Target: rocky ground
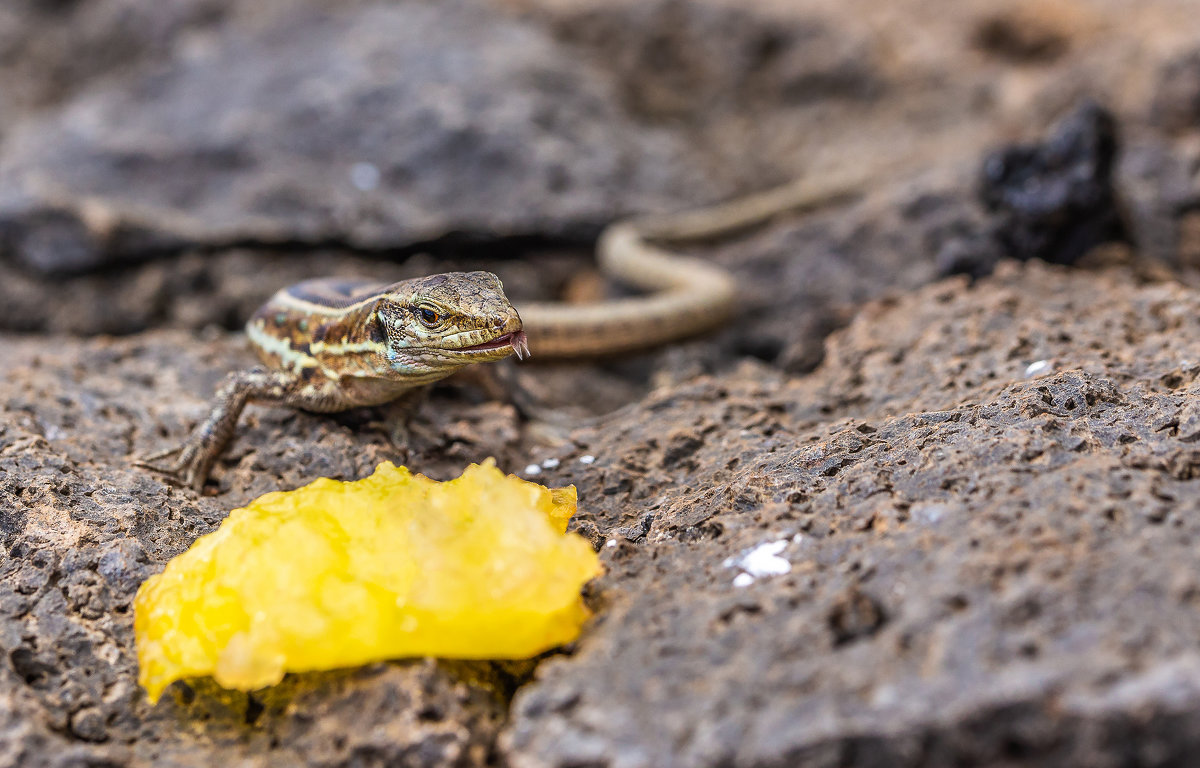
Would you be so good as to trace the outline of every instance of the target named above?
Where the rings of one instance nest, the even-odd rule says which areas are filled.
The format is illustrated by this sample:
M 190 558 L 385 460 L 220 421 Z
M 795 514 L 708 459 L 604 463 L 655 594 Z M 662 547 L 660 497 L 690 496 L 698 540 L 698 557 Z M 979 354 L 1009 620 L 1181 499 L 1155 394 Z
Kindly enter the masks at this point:
M 210 0 L 14 2 L 0 14 L 0 766 L 289 765 L 735 766 L 1184 765 L 1200 746 L 1199 408 L 1192 401 L 1200 371 L 1200 41 L 1186 0 L 924 4 L 917 1 L 483 0 L 372 2 Z M 524 665 L 406 661 L 293 677 L 268 692 L 232 695 L 203 680 L 176 685 L 152 708 L 137 687 L 130 604 L 138 584 L 249 498 L 323 476 L 358 478 L 389 458 L 441 479 L 486 456 L 547 484 L 580 487 L 578 529 L 598 546 L 608 571 L 586 593 L 597 615 L 576 646 Z M 203 494 L 179 490 L 130 465 L 131 458 L 183 437 L 224 372 L 251 361 L 237 327 L 276 287 L 312 274 L 406 275 L 480 266 L 500 272 L 513 299 L 587 295 L 596 285 L 588 250 L 601 225 L 625 213 L 683 208 L 787 180 L 849 169 L 874 174 L 859 198 L 694 251 L 733 270 L 742 285 L 742 308 L 718 334 L 629 359 L 519 366 L 518 379 L 556 415 L 530 424 L 467 384 L 442 387 L 414 420 L 409 448 L 399 455 L 371 412 L 329 417 L 253 408 Z

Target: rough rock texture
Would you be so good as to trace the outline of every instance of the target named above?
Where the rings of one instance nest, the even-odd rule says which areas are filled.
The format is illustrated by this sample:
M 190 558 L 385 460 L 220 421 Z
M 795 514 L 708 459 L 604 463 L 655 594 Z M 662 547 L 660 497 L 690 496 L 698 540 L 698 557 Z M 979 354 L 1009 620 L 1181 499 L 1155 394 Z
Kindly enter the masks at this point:
M 598 585 L 605 613 L 574 656 L 542 665 L 536 682 L 519 692 L 504 743 L 514 765 L 954 765 L 965 764 L 1108 765 L 1157 764 L 1200 747 L 1200 659 L 1193 641 L 1200 627 L 1194 554 L 1197 539 L 1195 378 L 1200 371 L 1200 294 L 1171 285 L 1138 286 L 1124 269 L 1094 274 L 1011 264 L 973 289 L 952 281 L 868 308 L 830 340 L 827 362 L 809 378 L 785 381 L 761 366 L 654 392 L 641 407 L 576 438 L 576 446 L 549 480 L 577 482 L 598 528 L 607 532 L 649 513 L 644 540 L 604 548 L 612 572 Z M 739 588 L 727 558 L 776 540 L 792 570 Z M 586 469 L 576 459 L 585 452 L 599 458 Z
M 185 495 L 126 465 L 130 450 L 145 439 L 131 418 L 154 399 L 150 390 L 181 375 L 208 378 L 200 368 L 180 369 L 169 364 L 183 338 L 161 337 L 132 342 L 81 346 L 62 339 L 50 351 L 44 341 L 5 341 L 3 421 L 0 425 L 0 504 L 5 557 L 0 564 L 0 642 L 5 658 L 0 674 L 14 702 L 3 709 L 10 724 L 0 734 L 0 756 L 12 755 L 10 765 L 63 765 L 59 753 L 71 743 L 81 765 L 214 763 L 218 754 L 253 765 L 338 764 L 481 764 L 485 759 L 503 714 L 503 679 L 487 667 L 413 662 L 292 680 L 260 696 L 223 694 L 210 683 L 180 689 L 156 708 L 149 707 L 136 683 L 131 604 L 138 583 L 219 523 L 229 504 Z M 275 443 L 279 467 L 293 467 L 284 485 L 296 485 L 300 474 L 360 477 L 386 455 L 332 422 L 323 425 L 332 444 Z M 251 496 L 279 483 L 258 472 L 263 481 Z
M 955 280 L 867 308 L 830 342 L 827 361 L 813 376 L 788 379 L 760 363 L 656 390 L 639 406 L 575 435 L 572 444 L 528 453 L 509 409 L 441 394 L 433 403 L 410 462 L 436 474 L 488 453 L 517 470 L 530 456 L 562 459 L 541 478 L 579 484 L 586 511 L 579 525 L 616 543 L 602 549 L 611 572 L 592 590 L 600 616 L 573 655 L 549 661 L 518 695 L 503 746 L 516 765 L 763 764 L 805 758 L 817 764 L 950 764 L 1036 758 L 1044 764 L 1154 764 L 1190 749 L 1200 688 L 1192 524 L 1198 417 L 1192 411 L 1200 295 L 1173 284 L 1138 286 L 1126 269 L 1091 274 L 1031 264 L 1010 267 L 973 288 Z M 301 676 L 261 698 L 220 696 L 211 685 L 182 690 L 151 711 L 135 689 L 128 605 L 137 582 L 245 498 L 316 475 L 359 476 L 392 452 L 382 436 L 322 418 L 266 409 L 254 413 L 223 477 L 231 491 L 199 500 L 124 466 L 125 457 L 162 439 L 139 428 L 145 408 L 175 433 L 177 417 L 198 415 L 203 403 L 184 394 L 215 378 L 214 357 L 231 357 L 228 340 L 183 365 L 164 365 L 184 339 L 174 333 L 113 342 L 5 341 L 5 421 L 0 447 L 6 557 L 0 576 L 7 678 L 21 712 L 5 742 L 32 755 L 67 734 L 90 759 L 183 759 L 189 750 L 285 761 L 320 743 L 331 764 L 409 754 L 425 764 L 483 755 L 500 721 L 499 702 L 460 673 L 422 664 L 387 665 L 337 676 Z M 792 571 L 739 588 L 725 559 L 778 539 Z M 329 741 L 313 733 L 332 722 Z
M 1195 569 L 1200 289 L 1200 126 L 1192 119 L 1196 41 L 1191 0 L 1073 4 L 851 0 L 659 1 L 521 0 L 386 3 L 211 0 L 18 2 L 0 7 L 0 741 L 0 766 L 252 765 L 777 766 L 790 765 L 1181 765 L 1200 747 L 1200 577 Z M 153 709 L 136 689 L 130 606 L 137 585 L 243 501 L 320 476 L 359 478 L 388 458 L 444 479 L 486 455 L 519 474 L 580 486 L 579 530 L 595 542 L 610 570 L 587 590 L 598 617 L 575 647 L 522 666 L 401 661 L 323 675 L 299 675 L 254 696 L 224 694 L 205 680 L 175 685 Z M 173 489 L 128 461 L 184 437 L 226 371 L 252 361 L 234 328 L 278 285 L 319 272 L 397 277 L 447 268 L 496 268 L 517 300 L 552 294 L 584 299 L 611 291 L 563 235 L 583 239 L 617 212 L 672 207 L 837 166 L 875 170 L 862 198 L 694 250 L 734 271 L 743 287 L 740 311 L 721 333 L 637 358 L 516 369 L 519 380 L 554 410 L 531 424 L 466 382 L 441 388 L 416 416 L 404 451 L 389 445 L 386 408 L 328 417 L 252 407 L 204 495 Z M 1001 254 L 975 182 L 987 156 L 1007 143 L 1042 144 L 1084 95 L 1110 107 L 1124 144 L 1110 180 L 1129 243 L 1088 250 L 1073 268 L 1001 262 L 997 274 L 932 282 L 957 264 L 988 264 Z M 1010 190 L 1051 180 L 1065 167 L 1102 181 L 1088 162 L 1041 165 Z M 1087 208 L 1068 204 L 1052 218 L 1069 232 Z

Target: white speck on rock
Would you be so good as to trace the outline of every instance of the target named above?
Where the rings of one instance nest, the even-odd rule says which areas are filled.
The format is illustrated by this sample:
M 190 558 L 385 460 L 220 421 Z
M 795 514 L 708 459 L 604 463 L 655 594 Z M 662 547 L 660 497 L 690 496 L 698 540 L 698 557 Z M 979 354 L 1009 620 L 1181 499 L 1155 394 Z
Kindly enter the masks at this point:
M 557 458 L 548 458 L 541 462 L 542 468 L 546 469 L 550 469 L 557 468 L 560 464 L 560 460 Z
M 365 162 L 359 162 L 353 164 L 350 170 L 350 175 L 351 181 L 355 187 L 361 191 L 366 192 L 375 190 L 379 185 L 381 178 L 381 173 L 377 166 L 371 163 Z
M 1043 359 L 1033 362 L 1027 366 L 1023 375 L 1027 378 L 1035 376 L 1048 371 L 1052 368 L 1051 362 Z
M 871 698 L 872 703 L 877 706 L 892 706 L 900 700 L 900 693 L 897 687 L 892 685 L 882 685 L 875 690 Z
M 530 464 L 525 467 L 523 475 L 531 476 L 535 476 L 541 474 L 541 467 L 537 464 Z
M 608 548 L 612 548 L 617 546 L 617 539 L 607 539 L 605 546 Z
M 722 562 L 723 567 L 738 567 L 752 580 L 761 576 L 780 575 L 789 573 L 791 569 L 791 563 L 786 559 L 779 556 L 789 543 L 788 539 L 781 539 L 776 541 L 766 542 L 748 551 L 739 558 L 729 557 Z
M 911 510 L 912 517 L 918 521 L 929 524 L 936 524 L 946 516 L 951 510 L 946 504 L 931 503 L 929 504 L 921 504 L 915 505 Z
M 746 555 L 741 560 L 741 567 L 748 573 L 756 577 L 770 575 L 781 575 L 790 572 L 792 566 L 788 560 L 778 556 L 788 544 L 788 540 L 779 540 L 772 542 L 768 542 L 760 545 Z
M 733 587 L 743 588 L 753 584 L 755 580 L 754 576 L 753 576 L 748 573 L 741 573 L 733 579 Z
M 590 454 L 586 454 L 579 457 L 578 462 L 587 465 L 593 464 L 596 460 L 596 457 Z

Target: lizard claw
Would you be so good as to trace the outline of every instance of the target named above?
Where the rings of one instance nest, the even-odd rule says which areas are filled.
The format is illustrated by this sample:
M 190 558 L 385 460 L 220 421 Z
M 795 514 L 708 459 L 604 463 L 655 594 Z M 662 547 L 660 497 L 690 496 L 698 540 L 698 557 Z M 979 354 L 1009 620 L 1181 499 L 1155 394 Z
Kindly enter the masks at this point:
M 200 492 L 216 459 L 233 434 L 237 420 L 249 396 L 253 394 L 274 394 L 280 397 L 274 390 L 284 388 L 288 382 L 285 374 L 254 369 L 230 375 L 218 391 L 215 405 L 205 420 L 194 429 L 186 440 L 178 446 L 135 460 L 136 465 L 157 473 L 170 481 Z M 164 465 L 157 462 L 176 457 L 173 463 Z
M 186 444 L 182 444 L 173 448 L 167 449 L 145 456 L 140 457 L 133 459 L 132 463 L 136 466 L 153 470 L 166 471 L 154 463 L 183 452 Z
M 201 452 L 198 446 L 189 441 L 175 447 L 134 459 L 132 463 L 138 467 L 146 469 L 161 475 L 166 482 L 183 487 L 189 487 L 198 492 L 202 490 L 207 474 L 206 467 L 203 472 L 197 459 Z M 177 460 L 168 465 L 158 463 L 173 456 L 178 456 Z

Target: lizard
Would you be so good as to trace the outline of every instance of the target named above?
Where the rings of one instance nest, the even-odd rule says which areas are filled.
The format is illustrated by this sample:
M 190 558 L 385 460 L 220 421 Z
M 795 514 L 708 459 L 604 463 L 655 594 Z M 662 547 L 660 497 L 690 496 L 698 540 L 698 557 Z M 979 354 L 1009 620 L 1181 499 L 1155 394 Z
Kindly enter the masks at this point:
M 287 406 L 320 413 L 377 405 L 407 397 L 469 365 L 515 356 L 578 357 L 616 354 L 667 343 L 715 328 L 731 317 L 737 302 L 737 285 L 731 273 L 715 264 L 667 251 L 663 245 L 719 238 L 787 212 L 795 212 L 854 196 L 862 180 L 826 179 L 814 183 L 804 180 L 700 210 L 619 221 L 608 227 L 597 242 L 597 260 L 602 272 L 649 292 L 645 295 L 581 305 L 530 303 L 519 310 L 506 298 L 500 278 L 490 272 L 452 272 L 386 284 L 338 278 L 313 279 L 279 290 L 248 320 L 245 334 L 264 366 L 229 374 L 218 390 L 209 414 L 181 445 L 135 460 L 136 464 L 200 491 L 220 453 L 233 437 L 240 414 L 248 403 Z

